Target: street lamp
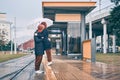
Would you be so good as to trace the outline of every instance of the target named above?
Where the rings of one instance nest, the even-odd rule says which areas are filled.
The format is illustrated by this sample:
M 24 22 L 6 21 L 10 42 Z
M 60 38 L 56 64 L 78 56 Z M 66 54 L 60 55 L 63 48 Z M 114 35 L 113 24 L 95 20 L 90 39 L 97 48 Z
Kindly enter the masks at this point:
M 101 11 L 101 0 L 99 0 L 99 11 Z
M 11 27 L 12 23 L 11 22 L 10 27 L 10 39 L 11 43 L 10 41 L 11 45 L 11 50 L 10 54 L 14 53 L 13 52 L 13 48 L 12 37 L 12 25 Z
M 14 27 L 13 25 L 14 31 L 14 54 L 18 53 L 16 51 L 16 17 L 14 17 Z

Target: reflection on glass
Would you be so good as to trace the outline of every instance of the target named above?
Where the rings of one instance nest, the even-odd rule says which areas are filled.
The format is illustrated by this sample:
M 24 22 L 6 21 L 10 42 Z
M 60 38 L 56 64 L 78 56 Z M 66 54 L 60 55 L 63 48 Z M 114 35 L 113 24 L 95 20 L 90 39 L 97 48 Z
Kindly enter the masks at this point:
M 70 37 L 69 42 L 69 52 L 72 53 L 80 53 L 80 37 L 74 38 Z
M 80 44 L 81 46 L 80 42 L 81 44 L 80 31 L 80 22 L 70 22 L 68 23 L 67 34 L 69 35 L 68 38 L 68 49 L 69 53 L 80 53 Z

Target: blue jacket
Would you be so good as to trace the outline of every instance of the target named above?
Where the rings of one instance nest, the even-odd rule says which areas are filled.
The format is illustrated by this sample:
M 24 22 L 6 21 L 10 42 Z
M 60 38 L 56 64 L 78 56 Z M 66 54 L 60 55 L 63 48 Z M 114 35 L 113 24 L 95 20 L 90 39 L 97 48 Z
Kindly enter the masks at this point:
M 37 32 L 37 30 L 34 34 L 34 38 L 35 48 L 35 55 L 43 55 L 44 54 L 44 50 L 43 39 L 44 38 L 42 32 Z
M 43 36 L 44 35 L 43 43 L 44 47 L 44 51 L 45 50 L 51 49 L 51 43 L 48 38 L 48 33 L 47 29 L 44 29 L 42 32 Z

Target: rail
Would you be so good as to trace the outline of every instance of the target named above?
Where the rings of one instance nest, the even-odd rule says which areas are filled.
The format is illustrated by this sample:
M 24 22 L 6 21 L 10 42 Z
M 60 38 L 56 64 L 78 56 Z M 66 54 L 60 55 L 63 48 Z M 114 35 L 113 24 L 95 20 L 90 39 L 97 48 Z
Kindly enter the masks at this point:
M 5 75 L 1 77 L 0 76 L 0 80 L 4 80 L 6 77 L 10 77 L 9 80 L 14 80 L 18 74 L 19 74 L 32 63 L 34 60 L 31 60 L 29 63 L 20 69 L 10 73 Z M 11 76 L 12 76 L 12 77 L 11 78 Z

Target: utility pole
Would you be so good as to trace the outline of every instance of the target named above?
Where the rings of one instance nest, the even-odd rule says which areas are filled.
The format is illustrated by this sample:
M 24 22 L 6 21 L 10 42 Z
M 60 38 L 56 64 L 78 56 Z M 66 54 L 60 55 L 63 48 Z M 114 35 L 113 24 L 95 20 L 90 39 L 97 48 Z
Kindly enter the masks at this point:
M 18 53 L 16 51 L 16 17 L 14 17 L 14 54 Z
M 12 37 L 12 28 L 10 23 L 10 34 L 11 46 L 11 50 L 10 54 L 12 54 L 13 50 L 13 45 L 12 40 L 13 42 Z
M 101 0 L 99 0 L 99 11 L 101 11 Z

